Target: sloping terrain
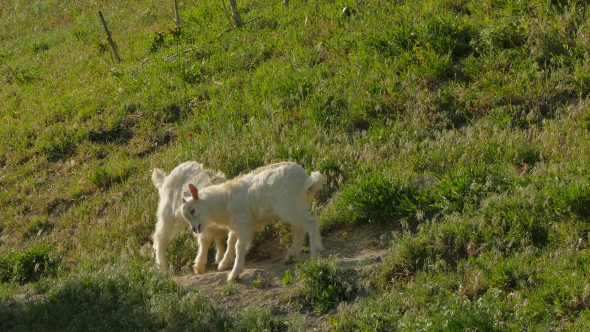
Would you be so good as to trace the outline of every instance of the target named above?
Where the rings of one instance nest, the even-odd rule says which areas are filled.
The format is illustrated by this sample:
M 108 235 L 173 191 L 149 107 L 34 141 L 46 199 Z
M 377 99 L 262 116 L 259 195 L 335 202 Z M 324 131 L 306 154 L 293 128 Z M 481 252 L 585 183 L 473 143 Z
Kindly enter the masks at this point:
M 202 275 L 189 274 L 174 276 L 173 279 L 180 287 L 201 290 L 215 298 L 214 302 L 216 307 L 228 310 L 243 310 L 253 307 L 270 311 L 274 315 L 285 316 L 290 313 L 298 311 L 296 304 L 289 300 L 286 294 L 288 289 L 283 280 L 286 271 L 290 271 L 291 275 L 295 275 L 295 264 L 284 265 L 283 260 L 285 251 L 280 247 L 275 239 L 270 239 L 257 247 L 257 255 L 265 258 L 254 257 L 246 261 L 245 270 L 236 284 L 227 284 L 227 271 L 223 272 L 215 271 L 214 267 Z M 332 232 L 323 237 L 323 242 L 326 249 L 321 256 L 325 258 L 330 257 L 340 266 L 347 268 L 354 268 L 360 265 L 368 269 L 382 261 L 382 257 L 387 254 L 393 230 L 389 227 L 373 227 L 361 228 L 352 234 L 347 232 Z M 304 320 L 302 327 L 310 330 L 315 328 L 328 329 L 327 318 L 330 314 L 334 314 L 336 310 L 323 314 L 308 310 L 303 310 L 306 314 L 300 318 Z M 307 259 L 309 254 L 302 254 L 300 259 Z
M 244 27 L 233 27 L 220 0 L 177 1 L 181 23 L 177 27 L 172 0 L 41 1 L 1 0 L 0 15 L 0 330 L 15 331 L 274 331 L 318 329 L 340 331 L 585 331 L 590 329 L 590 52 L 590 8 L 585 0 L 373 0 L 334 0 L 282 1 L 237 0 Z M 150 180 L 151 168 L 169 169 L 193 159 L 232 178 L 268 163 L 294 161 L 309 171 L 321 171 L 328 179 L 313 203 L 327 250 L 324 259 L 303 260 L 292 266 L 281 265 L 290 230 L 280 223 L 256 232 L 243 279 L 236 285 L 224 284 L 226 273 L 188 274 L 198 246 L 188 231 L 179 235 L 167 249 L 173 274 L 161 273 L 154 264 L 151 235 L 154 230 L 157 193 Z M 119 50 L 120 62 L 114 57 L 97 12 L 102 12 Z

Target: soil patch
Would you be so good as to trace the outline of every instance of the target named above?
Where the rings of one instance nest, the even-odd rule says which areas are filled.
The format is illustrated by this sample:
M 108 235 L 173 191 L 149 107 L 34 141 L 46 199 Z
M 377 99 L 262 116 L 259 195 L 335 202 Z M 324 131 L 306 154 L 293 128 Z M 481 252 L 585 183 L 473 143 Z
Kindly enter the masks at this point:
M 245 310 L 249 308 L 264 309 L 268 310 L 274 315 L 287 315 L 297 310 L 294 306 L 279 299 L 285 287 L 282 281 L 287 269 L 294 275 L 295 264 L 283 265 L 283 259 L 287 249 L 281 247 L 274 239 L 260 245 L 273 250 L 257 249 L 265 253 L 265 260 L 260 260 L 260 256 L 254 259 L 246 260 L 245 269 L 236 283 L 232 285 L 227 284 L 228 271 L 221 272 L 211 269 L 202 275 L 188 274 L 172 277 L 180 287 L 197 288 L 210 293 L 217 307 L 228 310 Z M 322 257 L 331 257 L 345 267 L 353 267 L 362 262 L 366 264 L 378 264 L 387 253 L 392 237 L 392 232 L 399 227 L 392 224 L 334 231 L 323 236 L 322 240 L 326 250 L 322 253 Z M 326 321 L 328 315 L 333 313 L 322 315 L 312 312 L 306 314 L 306 322 L 302 322 L 304 328 L 309 329 L 317 328 L 321 330 L 328 327 Z M 302 253 L 299 259 L 309 259 L 309 253 Z

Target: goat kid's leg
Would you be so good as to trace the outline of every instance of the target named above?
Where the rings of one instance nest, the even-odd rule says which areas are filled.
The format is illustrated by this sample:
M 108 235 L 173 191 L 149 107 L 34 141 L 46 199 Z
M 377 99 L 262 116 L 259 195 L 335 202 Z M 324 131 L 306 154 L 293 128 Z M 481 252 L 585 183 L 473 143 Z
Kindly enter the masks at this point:
M 155 251 L 156 262 L 162 272 L 167 272 L 169 267 L 167 256 L 167 248 L 170 241 L 179 231 L 178 227 L 175 224 L 174 220 L 159 218 L 159 219 L 156 225 L 156 229 L 153 236 L 153 240 L 154 242 L 153 247 Z
M 219 229 L 221 230 L 216 230 L 213 235 L 216 246 L 216 252 L 215 263 L 219 264 L 223 259 L 225 255 L 226 249 L 224 241 L 227 234 L 228 233 L 224 230 Z
M 319 229 L 319 224 L 318 220 L 314 217 L 309 214 L 304 220 L 306 221 L 305 224 L 306 231 L 308 232 L 310 241 L 310 259 L 314 259 L 318 257 L 318 252 L 324 250 L 321 240 L 321 235 Z
M 312 216 L 310 216 L 311 222 L 313 223 L 315 230 L 315 238 L 314 238 L 316 245 L 317 250 L 321 252 L 325 250 L 325 248 L 322 243 L 321 235 L 320 230 L 320 226 L 319 222 L 316 217 Z
M 205 271 L 207 260 L 208 250 L 211 244 L 213 235 L 210 230 L 206 228 L 201 234 L 197 235 L 199 247 L 198 252 L 193 265 L 193 269 L 196 274 L 203 274 Z
M 156 262 L 159 267 L 161 272 L 167 272 L 169 267 L 167 259 L 167 255 L 166 250 L 170 239 L 166 236 L 157 234 L 154 234 L 154 244 L 153 246 L 155 250 Z
M 284 260 L 284 265 L 292 264 L 299 255 L 301 251 L 305 237 L 305 230 L 291 225 L 292 233 L 292 244 L 287 253 Z
M 232 271 L 228 274 L 228 282 L 235 282 L 239 277 L 239 275 L 244 271 L 245 256 L 248 244 L 250 243 L 252 235 L 252 231 L 245 226 L 238 230 L 237 241 L 235 247 L 236 253 L 236 257 Z
M 221 271 L 229 270 L 234 263 L 236 252 L 236 245 L 238 237 L 237 232 L 233 231 L 230 231 L 228 237 L 227 249 L 224 256 L 222 261 L 218 264 L 218 270 Z

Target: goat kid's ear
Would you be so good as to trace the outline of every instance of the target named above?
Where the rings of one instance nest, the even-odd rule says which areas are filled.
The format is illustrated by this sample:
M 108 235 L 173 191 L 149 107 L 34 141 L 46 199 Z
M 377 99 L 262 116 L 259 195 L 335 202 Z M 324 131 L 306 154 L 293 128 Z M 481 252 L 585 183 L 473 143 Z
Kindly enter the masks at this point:
M 196 187 L 192 184 L 189 184 L 189 188 L 194 201 L 197 201 L 198 199 L 198 191 Z

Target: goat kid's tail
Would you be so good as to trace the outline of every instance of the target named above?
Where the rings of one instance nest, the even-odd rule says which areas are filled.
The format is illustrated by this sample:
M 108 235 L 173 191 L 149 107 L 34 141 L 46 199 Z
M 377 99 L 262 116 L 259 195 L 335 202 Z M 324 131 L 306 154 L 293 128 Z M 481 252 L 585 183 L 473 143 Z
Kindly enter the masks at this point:
M 321 188 L 323 184 L 324 180 L 324 176 L 318 171 L 314 172 L 313 171 L 306 181 L 304 185 L 304 187 L 306 190 L 306 198 L 311 201 L 315 195 Z
M 155 168 L 152 173 L 152 181 L 154 185 L 158 190 L 162 187 L 166 177 L 166 173 L 160 169 L 156 168 Z

